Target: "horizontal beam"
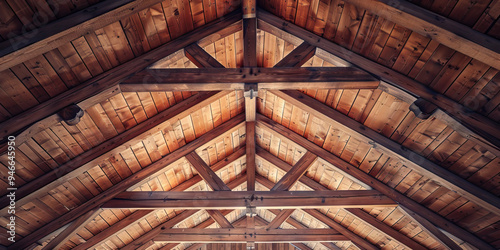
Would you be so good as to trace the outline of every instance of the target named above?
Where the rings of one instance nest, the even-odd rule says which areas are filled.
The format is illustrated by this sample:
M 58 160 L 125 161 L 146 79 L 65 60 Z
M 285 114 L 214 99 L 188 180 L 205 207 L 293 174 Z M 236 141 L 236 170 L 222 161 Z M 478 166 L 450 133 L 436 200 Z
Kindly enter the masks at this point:
M 165 230 L 153 239 L 156 242 L 195 242 L 199 243 L 222 242 L 245 242 L 249 241 L 258 242 L 311 242 L 322 241 L 326 242 L 339 241 L 344 241 L 348 240 L 345 236 L 338 234 L 335 230 L 327 229 L 259 229 L 237 228 L 227 229 L 223 228 L 211 229 L 186 229 L 173 229 Z
M 173 191 L 161 192 L 125 192 L 116 196 L 115 198 L 105 203 L 102 208 L 125 208 L 136 209 L 169 208 L 200 209 L 216 209 L 239 208 L 245 208 L 249 206 L 273 208 L 306 208 L 329 207 L 394 207 L 398 205 L 395 202 L 376 191 L 372 190 L 345 190 L 341 191 L 232 191 L 234 192 L 221 191 L 171 192 Z
M 318 67 L 296 68 L 268 68 L 251 67 L 247 68 L 208 68 L 186 69 L 150 69 L 142 71 L 124 81 L 121 85 L 127 90 L 129 84 L 141 84 L 146 86 L 151 84 L 162 85 L 166 84 L 209 83 L 253 83 L 257 82 L 262 83 L 287 82 L 350 82 L 355 85 L 360 82 L 378 82 L 378 80 L 369 74 L 356 68 L 350 67 Z M 310 87 L 317 87 L 313 85 Z

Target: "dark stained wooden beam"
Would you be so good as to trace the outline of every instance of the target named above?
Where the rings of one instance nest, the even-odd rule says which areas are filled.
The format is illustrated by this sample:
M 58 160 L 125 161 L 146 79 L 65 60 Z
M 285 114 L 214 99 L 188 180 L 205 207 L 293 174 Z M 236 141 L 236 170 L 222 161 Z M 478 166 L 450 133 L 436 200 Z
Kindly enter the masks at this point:
M 247 191 L 251 191 L 255 190 L 255 182 L 256 168 L 255 159 L 256 151 L 255 126 L 255 122 L 253 121 L 251 122 L 246 122 L 246 157 L 247 179 Z
M 274 229 L 270 230 L 264 229 L 255 229 L 251 230 L 244 228 L 225 229 L 221 228 L 215 229 L 209 228 L 211 229 L 170 229 L 166 230 L 154 238 L 154 242 L 195 242 L 200 243 L 223 242 L 247 242 L 250 238 L 255 242 L 305 242 L 328 241 L 344 241 L 348 239 L 345 236 L 337 234 L 332 234 L 333 230 L 327 229 Z
M 405 235 L 393 229 L 389 226 L 374 218 L 370 215 L 361 209 L 357 208 L 348 208 L 344 210 L 346 210 L 354 215 L 363 221 L 380 230 L 393 238 L 403 244 L 412 249 L 418 249 L 423 250 L 425 248 L 416 242 Z M 291 167 L 289 164 L 283 161 L 262 148 L 258 148 L 257 152 L 260 157 L 283 170 L 288 171 Z M 314 190 L 330 190 L 326 187 L 322 186 L 322 185 L 306 176 L 302 176 L 300 180 L 302 183 Z M 276 210 L 267 209 L 272 213 L 277 214 Z M 271 187 L 274 185 L 271 183 L 265 185 Z M 261 179 L 259 182 L 264 183 Z M 295 227 L 297 225 L 291 224 Z M 286 221 L 290 223 L 290 221 Z
M 379 77 L 380 79 L 389 83 L 388 86 L 392 92 L 406 91 L 417 97 L 420 97 L 434 104 L 452 118 L 446 121 L 446 123 L 461 133 L 461 135 L 483 146 L 495 154 L 500 156 L 500 125 L 490 119 L 475 112 L 445 96 L 414 80 L 391 69 L 368 59 L 315 34 L 289 22 L 283 20 L 263 10 L 259 9 L 258 14 L 259 22 L 268 24 L 258 26 L 262 29 L 271 32 L 287 32 L 302 39 L 312 45 L 322 49 L 327 52 L 346 60 L 364 70 Z M 276 29 L 270 29 L 265 27 L 273 27 Z
M 411 210 L 404 207 L 405 206 L 400 206 L 401 210 L 408 216 L 409 216 L 414 219 L 421 228 L 425 231 L 432 237 L 442 244 L 442 245 L 447 247 L 453 250 L 461 250 L 462 248 L 455 243 L 452 239 L 447 236 L 442 232 L 433 224 L 427 219 L 417 214 Z
M 397 231 L 391 227 L 377 219 L 360 209 L 356 209 L 346 208 L 347 211 L 363 221 L 373 226 L 382 232 L 383 232 L 402 244 L 403 244 L 411 249 L 416 249 L 423 250 L 427 249 L 427 248 L 419 244 L 410 238 Z
M 244 41 L 243 50 L 243 63 L 244 67 L 257 67 L 257 29 L 256 10 L 257 12 L 256 4 L 256 0 L 242 0 L 243 20 L 242 26 L 243 30 L 243 43 Z
M 209 54 L 202 48 L 201 48 L 198 44 L 194 43 L 184 48 L 184 50 L 186 57 L 198 67 L 201 68 L 224 68 L 224 66 Z
M 277 214 L 275 218 L 271 221 L 267 227 L 269 229 L 276 229 L 280 227 L 282 223 L 286 221 L 291 215 L 295 210 L 293 209 L 284 209 L 278 214 Z
M 467 26 L 406 1 L 398 0 L 346 0 L 349 2 L 381 17 L 403 26 L 432 39 L 463 54 L 479 60 L 497 69 L 500 69 L 500 41 L 477 31 Z
M 69 239 L 76 235 L 78 231 L 84 227 L 97 216 L 102 210 L 98 208 L 89 211 L 80 217 L 76 218 L 73 222 L 56 237 L 49 242 L 43 249 L 51 250 L 52 249 L 58 249 L 62 247 Z
M 274 67 L 300 67 L 303 65 L 310 59 L 314 56 L 316 48 L 305 42 L 304 42 L 292 51 L 280 61 L 276 64 L 275 63 Z
M 161 0 L 147 0 L 143 1 L 125 0 L 116 0 L 118 1 L 101 2 L 51 22 L 49 24 L 39 27 L 28 27 L 28 29 L 33 28 L 33 31 L 29 32 L 0 43 L 0 71 L 2 71 L 49 51 L 55 49 L 80 37 L 119 20 L 161 2 Z
M 221 29 L 205 37 L 198 41 L 198 45 L 203 48 L 209 45 L 214 43 L 219 40 L 224 38 L 237 32 L 242 31 L 242 21 L 240 18 L 240 20 L 236 22 L 231 25 L 224 27 Z
M 118 135 L 83 153 L 64 164 L 48 172 L 34 180 L 18 188 L 16 192 L 16 204 L 19 206 L 26 204 L 55 188 L 64 182 L 74 178 L 97 165 L 103 160 L 114 154 L 118 154 L 127 148 L 123 144 L 134 145 L 149 136 L 155 127 L 171 119 L 179 119 L 189 114 L 193 111 L 205 106 L 227 94 L 229 92 L 206 92 L 197 94 L 158 114 L 151 118 L 146 122 L 140 124 Z M 6 213 L 10 200 L 5 196 L 0 198 L 1 213 Z
M 290 189 L 304 174 L 315 161 L 317 158 L 317 156 L 309 152 L 306 152 L 294 166 L 276 183 L 274 187 L 271 188 L 271 191 L 282 191 Z
M 216 174 L 203 160 L 197 153 L 193 151 L 185 156 L 189 163 L 197 170 L 200 175 L 214 191 L 231 191 L 231 190 Z
M 283 126 L 262 115 L 258 115 L 258 124 L 277 133 L 286 138 L 300 145 L 309 151 L 350 175 L 359 180 L 365 183 L 369 183 L 371 187 L 386 195 L 403 206 L 426 218 L 434 224 L 461 239 L 481 249 L 494 249 L 493 247 L 473 234 L 451 222 L 445 218 L 427 208 L 404 195 L 396 191 L 382 182 L 359 169 L 355 167 L 303 137 Z
M 375 144 L 378 150 L 398 159 L 407 166 L 430 178 L 445 187 L 456 192 L 493 213 L 500 215 L 500 198 L 478 187 L 466 180 L 446 169 L 420 155 L 415 153 L 392 140 L 326 105 L 298 91 L 270 91 L 274 94 L 288 102 L 332 124 L 353 135 L 361 135 L 361 140 L 370 141 Z
M 147 166 L 118 183 L 91 199 L 72 210 L 50 222 L 44 226 L 36 230 L 19 241 L 18 241 L 11 245 L 11 249 L 22 249 L 28 246 L 73 220 L 78 217 L 108 201 L 116 195 L 123 192 L 132 186 L 140 182 L 144 179 L 161 171 L 167 166 L 189 153 L 226 132 L 237 125 L 244 121 L 244 115 L 241 114 L 222 124 L 191 142 L 172 152 L 168 155 L 153 163 Z
M 151 84 L 206 83 L 257 83 L 294 82 L 337 82 L 352 83 L 352 88 L 362 86 L 359 82 L 377 82 L 378 87 L 378 80 L 369 74 L 356 68 L 348 67 L 318 67 L 296 68 L 213 68 L 191 69 L 150 69 L 142 71 L 124 81 L 122 85 L 131 84 L 139 84 L 146 85 Z
M 336 222 L 332 219 L 317 210 L 314 209 L 302 210 L 307 213 L 329 226 L 333 229 L 337 231 L 359 246 L 363 249 L 378 249 L 370 243 L 359 236 L 353 232 L 345 228 L 341 225 Z M 266 178 L 259 175 L 257 179 L 260 183 L 268 188 L 273 188 L 274 184 Z
M 234 228 L 224 215 L 219 211 L 221 210 L 206 210 L 212 219 L 218 223 L 221 228 Z
M 133 192 L 124 192 L 104 204 L 102 208 L 127 208 L 144 209 L 169 208 L 202 209 L 243 208 L 252 207 L 291 208 L 332 207 L 393 207 L 398 205 L 385 196 L 374 190 L 350 190 L 334 191 L 330 190 L 328 191 L 234 191 L 233 192 L 221 191 L 161 192 L 162 191 L 148 192 L 135 191 Z
M 82 109 L 86 109 L 79 103 L 84 100 L 88 99 L 104 91 L 116 92 L 117 84 L 132 74 L 141 70 L 153 63 L 183 48 L 188 45 L 197 41 L 204 37 L 220 30 L 229 25 L 241 19 L 241 11 L 236 11 L 216 20 L 209 24 L 196 29 L 174 40 L 110 70 L 104 73 L 86 81 L 73 88 L 58 95 L 5 121 L 0 124 L 0 138 L 4 138 L 13 134 L 18 134 L 20 130 L 56 113 L 58 111 L 71 104 L 78 104 Z M 35 129 L 31 131 L 32 135 L 59 121 L 56 119 L 52 119 L 50 124 L 44 124 L 44 127 Z M 159 1 L 151 1 L 135 1 L 132 3 L 140 5 Z M 6 63 L 1 63 L 2 67 L 9 65 Z M 18 139 L 16 143 L 22 143 Z

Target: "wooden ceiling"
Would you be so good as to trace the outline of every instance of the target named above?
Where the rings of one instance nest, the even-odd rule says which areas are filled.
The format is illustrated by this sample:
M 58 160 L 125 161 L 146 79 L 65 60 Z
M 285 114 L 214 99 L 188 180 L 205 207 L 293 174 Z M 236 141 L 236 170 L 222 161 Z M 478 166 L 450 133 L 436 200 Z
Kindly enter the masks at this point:
M 500 241 L 500 0 L 407 1 L 369 0 L 321 0 L 259 1 L 254 8 L 251 1 L 194 0 L 140 1 L 0 0 L 0 195 L 0 248 L 14 249 L 244 249 L 248 247 L 264 249 L 499 249 Z M 8 241 L 10 188 L 16 187 L 16 242 Z M 85 112 L 79 123 L 70 127 L 57 113 L 75 103 Z M 14 186 L 9 180 L 8 135 L 16 135 Z

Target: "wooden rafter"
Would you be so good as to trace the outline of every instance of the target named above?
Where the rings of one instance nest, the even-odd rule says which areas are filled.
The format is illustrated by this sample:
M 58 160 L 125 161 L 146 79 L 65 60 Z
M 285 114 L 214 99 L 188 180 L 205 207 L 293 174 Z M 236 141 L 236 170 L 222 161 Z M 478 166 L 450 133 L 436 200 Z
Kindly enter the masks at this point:
M 289 190 L 304 174 L 315 161 L 317 158 L 317 156 L 307 151 L 300 159 L 275 185 L 275 186 L 271 188 L 271 191 L 278 191 Z
M 304 42 L 296 48 L 280 61 L 276 63 L 274 67 L 300 67 L 313 57 L 315 53 L 316 47 L 312 46 L 306 42 Z
M 282 223 L 286 221 L 291 215 L 295 210 L 293 209 L 282 209 L 279 214 L 277 214 L 275 218 L 271 221 L 267 227 L 269 229 L 276 229 L 280 227 Z
M 241 11 L 235 11 L 207 25 L 203 26 L 172 41 L 142 55 L 93 78 L 86 81 L 73 88 L 58 95 L 5 121 L 0 124 L 0 138 L 4 138 L 9 135 L 18 134 L 19 131 L 36 122 L 53 115 L 58 111 L 71 104 L 77 104 L 98 94 L 106 90 L 112 91 L 120 81 L 124 80 L 128 76 L 145 68 L 151 64 L 199 40 L 204 37 L 220 30 L 225 27 L 234 23 L 241 19 Z M 28 135 L 23 137 L 28 138 L 55 123 L 59 121 L 53 117 L 48 124 L 38 125 L 30 130 L 31 136 Z M 19 139 L 15 143 L 22 143 Z
M 361 135 L 361 139 L 365 141 L 371 141 L 377 146 L 378 150 L 398 159 L 404 164 L 416 170 L 421 174 L 430 178 L 445 187 L 454 191 L 477 204 L 494 213 L 500 216 L 500 198 L 499 198 L 484 190 L 420 155 L 409 150 L 392 140 L 345 115 L 302 93 L 297 91 L 272 91 L 272 93 L 292 104 L 324 120 L 341 127 L 345 131 L 347 131 L 354 136 Z
M 381 17 L 403 26 L 432 39 L 463 54 L 479 60 L 497 69 L 500 69 L 500 41 L 485 34 L 479 32 L 469 27 L 418 6 L 409 2 L 401 0 L 346 0 L 349 2 Z
M 224 66 L 209 54 L 202 48 L 201 48 L 198 44 L 194 43 L 184 48 L 185 56 L 199 68 L 224 68 Z
M 134 145 L 159 130 L 158 126 L 168 120 L 181 118 L 196 110 L 201 107 L 208 105 L 212 102 L 229 93 L 227 92 L 209 92 L 195 95 L 176 105 L 162 112 L 151 118 L 146 122 L 140 124 L 114 137 L 87 151 L 36 179 L 22 186 L 16 191 L 17 205 L 21 206 L 34 200 L 41 195 L 46 193 L 60 185 L 61 182 L 67 181 L 77 176 L 94 167 L 103 160 L 128 148 L 124 145 Z M 0 207 L 2 207 L 1 213 L 6 213 L 9 200 L 6 196 L 0 198 Z
M 307 150 L 310 151 L 348 174 L 360 180 L 365 183 L 370 183 L 370 186 L 391 198 L 405 207 L 426 218 L 434 224 L 461 239 L 481 249 L 495 249 L 484 241 L 473 234 L 449 221 L 441 216 L 406 196 L 396 191 L 382 182 L 359 169 L 355 167 L 303 137 L 283 126 L 262 115 L 258 115 L 258 124 L 268 129 L 272 130 L 295 143 L 299 144 Z
M 255 242 L 303 242 L 332 241 L 344 241 L 348 239 L 344 236 L 339 234 L 332 234 L 333 231 L 329 229 L 274 229 L 269 230 L 265 229 L 256 229 L 250 230 L 245 228 L 243 229 L 226 229 L 221 228 L 217 229 L 174 229 L 166 230 L 154 238 L 154 242 L 202 242 L 206 243 L 217 242 L 247 242 L 250 237 Z
M 272 33 L 288 33 L 298 37 L 314 46 L 334 55 L 346 60 L 355 65 L 379 77 L 384 81 L 390 83 L 385 86 L 390 93 L 395 92 L 407 92 L 411 95 L 422 98 L 434 104 L 452 118 L 445 121 L 450 127 L 463 127 L 463 129 L 456 129 L 465 137 L 474 141 L 497 155 L 500 155 L 500 125 L 493 121 L 475 112 L 445 96 L 434 91 L 428 87 L 418 82 L 387 67 L 372 61 L 345 48 L 289 22 L 283 20 L 263 10 L 258 10 L 259 28 Z
M 442 232 L 433 224 L 427 219 L 404 207 L 405 206 L 400 206 L 401 210 L 407 215 L 414 219 L 420 227 L 435 239 L 443 245 L 453 250 L 461 250 L 462 248 L 455 243 L 451 238 L 447 236 Z
M 320 212 L 314 209 L 310 209 L 311 211 L 304 210 L 304 212 L 308 213 L 315 218 L 329 226 L 333 229 L 337 231 L 346 237 L 351 241 L 363 249 L 373 249 L 371 250 L 377 249 L 376 247 L 353 232 L 345 228 L 344 227 Z M 258 182 L 268 188 L 272 188 L 274 185 L 274 183 L 263 177 L 259 175 L 257 179 Z M 312 211 L 316 212 L 310 212 Z
M 196 169 L 199 174 L 207 183 L 214 191 L 231 191 L 231 190 L 216 174 L 203 160 L 196 152 L 192 152 L 188 154 L 187 153 L 186 158 L 191 165 Z
M 116 0 L 118 1 L 101 2 L 62 18 L 56 20 L 47 25 L 37 28 L 34 36 L 28 35 L 29 36 L 22 35 L 0 43 L 0 62 L 0 72 L 49 51 L 57 48 L 88 33 L 115 22 L 149 7 L 161 2 L 161 0 L 148 0 L 144 1 L 126 0 Z
M 51 232 L 70 222 L 89 211 L 89 210 L 99 206 L 112 198 L 116 195 L 126 190 L 130 187 L 138 183 L 142 180 L 150 176 L 155 174 L 171 164 L 176 160 L 182 157 L 208 142 L 244 121 L 244 115 L 241 114 L 224 123 L 198 138 L 182 147 L 172 152 L 168 155 L 155 162 L 135 173 L 96 196 L 74 209 L 50 222 L 19 241 L 17 241 L 11 245 L 11 249 L 22 249 L 30 245 Z

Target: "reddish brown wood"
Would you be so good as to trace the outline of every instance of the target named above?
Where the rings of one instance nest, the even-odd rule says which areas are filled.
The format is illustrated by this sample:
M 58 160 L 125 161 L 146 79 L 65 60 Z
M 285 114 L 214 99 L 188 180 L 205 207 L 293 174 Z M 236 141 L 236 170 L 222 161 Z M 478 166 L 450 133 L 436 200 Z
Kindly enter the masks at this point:
M 243 20 L 243 40 L 244 44 L 243 51 L 243 63 L 244 67 L 254 67 L 258 66 L 257 63 L 257 18 L 247 18 Z
M 184 50 L 186 57 L 198 67 L 201 68 L 224 68 L 224 66 L 209 54 L 197 44 L 195 43 L 194 43 L 184 48 Z
M 161 192 L 162 191 L 148 192 L 124 192 L 104 204 L 102 208 L 133 208 L 140 209 L 163 208 L 206 209 L 241 208 L 253 207 L 294 208 L 333 207 L 392 207 L 397 205 L 396 203 L 374 190 L 349 190 L 335 191 L 330 190 L 326 191 L 231 191 L 233 192 L 221 191 Z
M 312 46 L 309 44 L 305 42 L 304 42 L 296 48 L 274 66 L 275 67 L 300 67 L 313 57 L 315 53 L 316 47 Z
M 266 228 L 271 229 L 276 229 L 280 227 L 282 223 L 286 221 L 291 215 L 295 210 L 293 209 L 282 209 L 280 213 L 276 215 L 276 216 L 269 224 Z
M 234 228 L 224 215 L 219 211 L 221 210 L 206 210 L 207 212 L 213 220 L 217 222 L 221 228 Z
M 216 174 L 203 160 L 196 152 L 191 152 L 185 156 L 186 158 L 191 164 L 198 172 L 200 175 L 207 183 L 213 190 L 218 191 L 231 191 L 231 190 Z
M 309 152 L 306 152 L 296 164 L 279 180 L 271 190 L 274 191 L 288 190 L 301 178 L 308 169 L 315 161 L 317 158 L 317 156 Z
M 246 156 L 247 178 L 247 191 L 251 191 L 255 190 L 255 178 L 256 172 L 255 157 L 256 150 L 255 133 L 255 122 L 251 121 L 253 122 L 246 122 Z
M 348 67 L 308 67 L 306 68 L 214 68 L 191 69 L 150 69 L 142 71 L 136 74 L 123 82 L 124 85 L 129 84 L 140 84 L 144 85 L 153 84 L 159 84 L 200 83 L 245 83 L 266 82 L 270 83 L 279 82 L 352 82 L 353 86 L 361 82 L 377 82 L 378 87 L 378 80 L 369 74 L 356 68 Z

